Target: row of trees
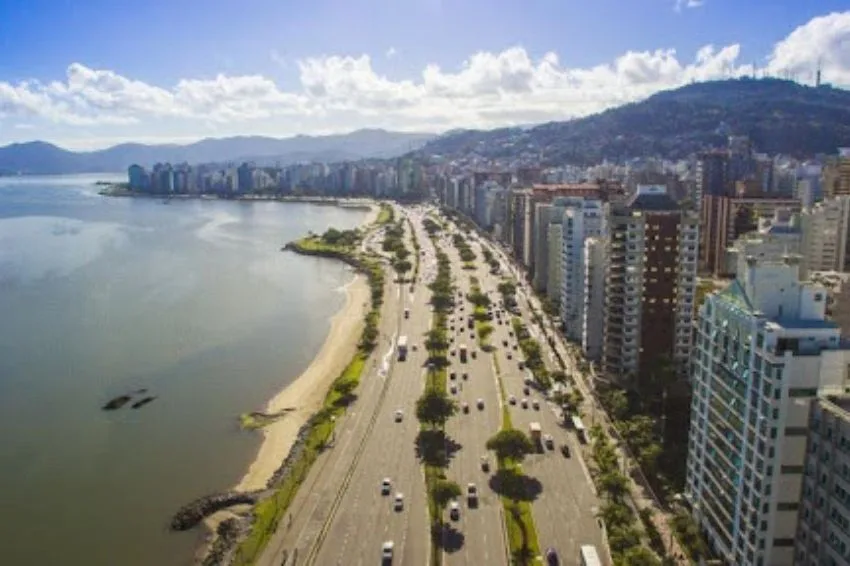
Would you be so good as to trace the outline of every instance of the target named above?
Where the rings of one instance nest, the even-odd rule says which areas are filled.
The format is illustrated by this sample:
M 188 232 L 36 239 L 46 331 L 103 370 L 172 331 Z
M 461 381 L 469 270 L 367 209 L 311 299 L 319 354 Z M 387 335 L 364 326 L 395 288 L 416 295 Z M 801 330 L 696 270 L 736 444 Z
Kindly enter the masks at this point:
M 526 366 L 531 371 L 539 385 L 547 390 L 551 384 L 551 379 L 547 368 L 543 359 L 541 346 L 538 341 L 531 337 L 530 333 L 524 323 L 517 317 L 512 318 L 512 326 L 524 356 Z
M 468 264 L 474 261 L 477 257 L 463 236 L 459 233 L 454 233 L 452 237 L 453 243 L 455 247 L 458 251 L 461 259 L 464 263 Z
M 383 251 L 391 253 L 394 255 L 392 262 L 393 267 L 402 279 L 405 273 L 409 272 L 413 268 L 413 264 L 409 259 L 411 253 L 404 245 L 404 225 L 402 219 L 384 228 L 386 229 L 382 246 Z
M 642 535 L 637 517 L 627 499 L 629 492 L 629 479 L 620 469 L 618 456 L 615 448 L 601 427 L 595 425 L 590 432 L 592 443 L 593 475 L 603 503 L 599 511 L 599 517 L 606 526 L 608 540 L 615 566 L 662 566 L 662 561 L 642 543 Z

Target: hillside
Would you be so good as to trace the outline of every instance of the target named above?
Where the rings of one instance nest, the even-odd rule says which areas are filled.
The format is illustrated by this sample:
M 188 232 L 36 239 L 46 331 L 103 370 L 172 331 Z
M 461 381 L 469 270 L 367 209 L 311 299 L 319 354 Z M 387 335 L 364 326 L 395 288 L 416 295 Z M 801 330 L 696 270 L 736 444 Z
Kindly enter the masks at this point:
M 604 160 L 621 161 L 629 158 L 655 156 L 682 158 L 698 150 L 724 145 L 728 134 L 749 135 L 759 152 L 805 157 L 820 153 L 835 153 L 838 146 L 850 146 L 850 92 L 829 87 L 813 88 L 778 79 L 733 79 L 692 84 L 674 90 L 658 93 L 643 101 L 611 109 L 595 115 L 564 122 L 552 122 L 529 129 L 510 128 L 488 131 L 461 131 L 442 136 L 426 144 L 420 151 L 427 155 L 440 155 L 451 158 L 462 158 L 473 154 L 491 158 L 541 155 L 547 164 L 593 164 Z
M 256 136 L 246 136 L 203 140 L 187 145 L 149 145 L 129 143 L 93 152 L 73 152 L 42 141 L 31 142 L 0 147 L 0 173 L 52 174 L 123 171 L 134 162 L 148 167 L 157 162 L 187 162 L 191 164 L 250 160 L 260 163 L 290 163 L 304 161 L 337 161 L 350 159 L 395 157 L 416 148 L 434 137 L 430 134 L 393 132 L 363 129 L 346 134 L 323 136 L 298 136 L 282 139 Z

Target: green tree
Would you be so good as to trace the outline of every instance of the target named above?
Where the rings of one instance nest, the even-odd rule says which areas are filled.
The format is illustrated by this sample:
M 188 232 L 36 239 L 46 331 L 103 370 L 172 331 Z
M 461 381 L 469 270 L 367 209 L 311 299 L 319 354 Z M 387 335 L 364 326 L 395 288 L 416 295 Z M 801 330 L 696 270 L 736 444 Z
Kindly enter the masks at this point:
M 628 409 L 628 400 L 625 391 L 621 389 L 614 389 L 606 394 L 605 402 L 612 417 L 615 421 L 622 420 L 626 416 Z
M 443 428 L 445 424 L 457 411 L 457 406 L 455 402 L 446 395 L 446 393 L 434 388 L 428 388 L 420 397 L 416 403 L 416 415 L 418 420 L 433 427 Z
M 623 559 L 622 563 L 626 566 L 661 566 L 662 564 L 661 560 L 647 548 L 642 546 L 634 546 L 623 551 Z
M 442 522 L 442 515 L 445 509 L 451 501 L 456 499 L 461 496 L 462 491 L 459 485 L 452 481 L 445 479 L 438 479 L 431 485 L 430 496 L 440 511 L 439 516 L 439 521 Z
M 612 529 L 629 525 L 634 521 L 634 517 L 630 508 L 624 504 L 619 502 L 606 502 L 601 508 L 598 513 L 598 517 L 604 522 L 608 529 Z
M 599 476 L 598 481 L 599 488 L 612 500 L 618 501 L 622 500 L 623 496 L 628 492 L 628 479 L 618 471 L 612 470 L 604 473 Z
M 526 455 L 533 452 L 535 448 L 533 444 L 526 434 L 519 430 L 515 429 L 505 429 L 498 432 L 486 442 L 486 449 L 496 452 L 497 457 L 501 460 L 510 460 L 514 462 L 520 462 L 524 459 Z

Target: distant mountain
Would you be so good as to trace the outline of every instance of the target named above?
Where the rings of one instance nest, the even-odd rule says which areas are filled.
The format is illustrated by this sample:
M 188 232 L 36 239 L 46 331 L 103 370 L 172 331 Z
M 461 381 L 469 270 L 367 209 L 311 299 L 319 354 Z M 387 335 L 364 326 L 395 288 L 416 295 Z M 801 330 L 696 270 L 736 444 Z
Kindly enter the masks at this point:
M 245 136 L 202 140 L 188 145 L 149 145 L 128 143 L 97 151 L 85 152 L 73 152 L 42 141 L 13 144 L 0 148 L 0 173 L 53 174 L 123 171 L 133 163 L 149 166 L 157 162 L 191 163 L 255 161 L 259 163 L 291 163 L 303 161 L 337 161 L 352 159 L 394 157 L 418 148 L 435 136 L 431 134 L 393 132 L 377 129 L 363 129 L 346 134 L 322 136 L 298 136 L 282 139 L 256 136 Z
M 656 156 L 680 158 L 703 149 L 725 145 L 727 134 L 749 135 L 759 152 L 805 157 L 820 153 L 835 153 L 837 147 L 850 145 L 850 92 L 830 87 L 808 87 L 789 81 L 773 79 L 733 79 L 692 84 L 673 90 L 658 93 L 645 100 L 615 108 L 588 117 L 562 122 L 553 122 L 530 128 L 506 128 L 488 131 L 457 130 L 430 141 L 420 150 L 423 154 L 457 159 L 474 156 L 494 158 L 542 157 L 546 164 L 594 164 L 604 160 L 622 161 L 630 158 Z

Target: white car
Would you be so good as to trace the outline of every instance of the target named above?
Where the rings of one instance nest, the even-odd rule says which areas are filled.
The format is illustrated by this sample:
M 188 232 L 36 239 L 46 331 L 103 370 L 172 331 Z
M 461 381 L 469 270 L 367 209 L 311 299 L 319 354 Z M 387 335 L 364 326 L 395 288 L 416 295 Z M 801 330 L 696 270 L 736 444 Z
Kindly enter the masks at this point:
M 520 402 L 521 406 L 525 409 L 528 408 L 528 401 L 526 398 L 522 398 Z
M 477 505 L 478 501 L 478 494 L 476 485 L 473 483 L 469 483 L 467 487 L 467 497 L 469 506 L 473 507 Z
M 554 449 L 554 441 L 553 437 L 549 434 L 547 434 L 543 436 L 543 441 L 546 448 L 550 449 Z
M 532 402 L 532 406 L 534 410 L 538 410 L 540 409 L 540 405 L 538 400 L 533 400 Z
M 386 561 L 389 560 L 391 561 L 393 557 L 394 543 L 391 541 L 385 541 L 382 546 L 382 559 Z
M 394 499 L 394 511 L 402 511 L 404 507 L 404 497 L 401 492 L 397 492 Z
M 449 515 L 451 519 L 456 521 L 460 519 L 460 504 L 456 501 L 452 501 L 449 506 Z
M 476 404 L 479 410 L 483 410 L 485 405 L 484 402 L 485 401 L 481 398 L 478 398 L 476 402 Z
M 389 495 L 391 491 L 391 482 L 390 478 L 385 478 L 382 480 L 381 487 L 381 494 L 384 495 Z
M 394 418 L 395 422 L 401 422 L 403 419 L 403 411 L 399 409 L 400 410 L 396 410 L 394 414 Z
M 450 387 L 450 392 L 453 394 L 457 394 L 457 386 L 453 384 Z

